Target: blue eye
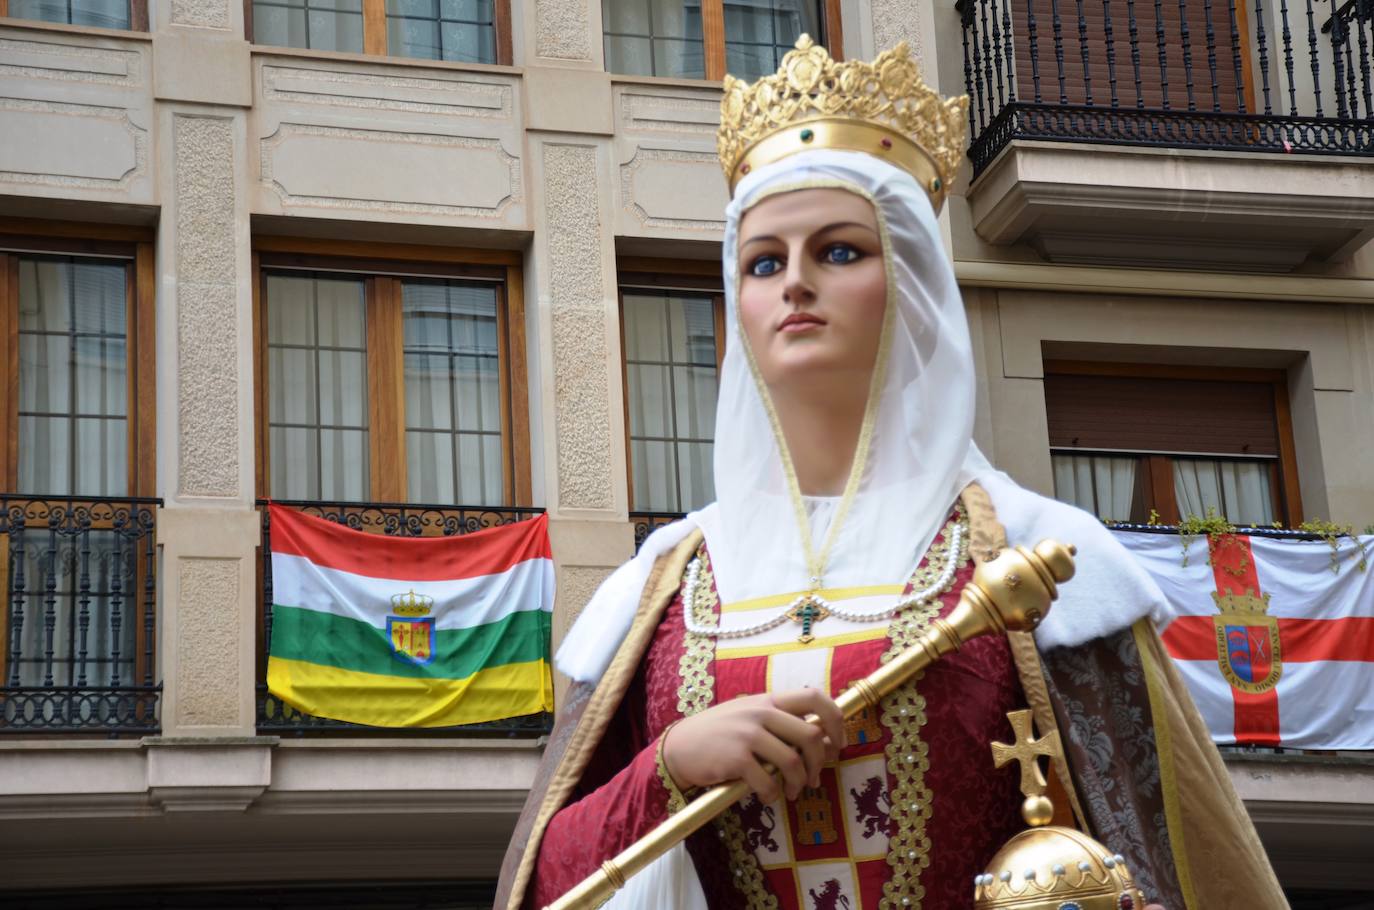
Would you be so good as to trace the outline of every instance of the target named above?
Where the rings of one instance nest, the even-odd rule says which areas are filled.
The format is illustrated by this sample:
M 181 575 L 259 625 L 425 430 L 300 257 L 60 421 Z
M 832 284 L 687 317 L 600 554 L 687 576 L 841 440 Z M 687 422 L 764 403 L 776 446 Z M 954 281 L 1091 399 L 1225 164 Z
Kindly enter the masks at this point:
M 861 258 L 860 252 L 847 244 L 833 244 L 823 252 L 823 260 L 828 263 L 839 264 L 846 264 L 856 261 Z
M 780 271 L 782 267 L 781 261 L 777 256 L 769 255 L 765 255 L 759 257 L 752 262 L 749 267 L 749 273 L 754 276 L 761 277 L 765 277 L 773 275 Z

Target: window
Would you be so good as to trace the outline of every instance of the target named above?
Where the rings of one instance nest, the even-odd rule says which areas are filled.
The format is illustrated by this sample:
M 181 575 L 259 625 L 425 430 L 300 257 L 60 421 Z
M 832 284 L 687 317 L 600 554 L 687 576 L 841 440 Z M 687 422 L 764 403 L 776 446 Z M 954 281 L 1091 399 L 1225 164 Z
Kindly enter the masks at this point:
M 1223 370 L 1049 361 L 1045 368 L 1045 392 L 1056 497 L 1110 520 L 1145 522 L 1153 511 L 1167 524 L 1188 516 L 1205 516 L 1210 509 L 1242 526 L 1300 522 L 1301 516 L 1285 377 L 1281 371 Z
M 518 255 L 499 253 L 480 256 L 490 265 L 465 261 L 440 248 L 365 246 L 366 260 L 324 254 L 329 245 L 260 237 L 256 243 L 259 341 L 259 412 L 265 446 L 260 446 L 259 489 L 275 499 L 339 502 L 393 502 L 485 506 L 524 504 L 529 501 L 528 434 L 525 388 L 524 330 Z
M 256 44 L 460 62 L 511 64 L 510 0 L 251 0 L 248 39 Z
M 716 263 L 704 263 L 698 273 L 662 274 L 652 262 L 622 259 L 621 290 L 622 334 L 625 363 L 626 420 L 631 482 L 631 511 L 682 513 L 705 505 L 714 499 L 712 458 L 719 361 L 723 353 L 723 304 Z M 672 264 L 680 270 L 690 265 Z
M 114 688 L 151 680 L 154 609 L 151 568 L 152 501 L 133 499 L 155 493 L 155 427 L 153 253 L 151 234 L 132 229 L 11 220 L 0 227 L 0 345 L 10 369 L 0 371 L 0 483 L 6 556 L 0 572 L 7 608 L 0 613 L 0 685 L 10 688 L 67 686 Z M 110 706 L 96 700 L 67 705 L 64 722 L 77 727 L 108 722 Z M 0 724 L 55 725 L 47 718 L 20 717 L 7 710 Z M 34 699 L 52 701 L 50 694 L 33 694 Z
M 147 0 L 0 0 L 0 16 L 82 26 L 141 31 L 148 31 Z
M 602 0 L 606 68 L 614 73 L 720 80 L 727 72 L 748 81 L 776 71 L 779 61 L 802 33 L 808 34 L 839 58 L 842 45 L 838 0 Z

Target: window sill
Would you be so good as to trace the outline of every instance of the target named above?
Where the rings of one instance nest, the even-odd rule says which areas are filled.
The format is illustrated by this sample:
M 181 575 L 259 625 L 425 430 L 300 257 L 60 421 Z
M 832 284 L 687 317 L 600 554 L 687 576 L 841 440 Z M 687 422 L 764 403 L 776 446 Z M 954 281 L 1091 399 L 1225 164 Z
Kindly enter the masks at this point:
M 152 32 L 75 25 L 12 17 L 0 17 L 0 27 L 8 27 L 37 32 L 48 32 L 60 34 L 132 40 L 144 42 L 152 42 Z
M 662 87 L 672 87 L 702 90 L 710 90 L 718 93 L 723 91 L 723 82 L 718 80 L 700 79 L 687 79 L 672 77 L 646 76 L 639 75 L 610 73 L 610 78 L 613 85 L 620 84 Z
M 278 56 L 305 59 L 404 67 L 511 76 L 523 76 L 523 68 L 509 65 L 472 63 L 347 52 L 317 50 L 269 45 L 251 44 L 250 51 L 254 57 Z

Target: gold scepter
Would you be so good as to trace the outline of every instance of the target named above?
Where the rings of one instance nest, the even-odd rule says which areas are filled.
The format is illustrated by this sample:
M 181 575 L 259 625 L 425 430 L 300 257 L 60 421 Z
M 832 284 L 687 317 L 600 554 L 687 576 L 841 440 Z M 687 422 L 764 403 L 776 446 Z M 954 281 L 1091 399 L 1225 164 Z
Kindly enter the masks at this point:
M 1009 548 L 979 566 L 961 594 L 959 603 L 946 619 L 937 619 L 913 645 L 838 696 L 835 701 L 846 719 L 871 708 L 922 670 L 982 634 L 1035 630 L 1058 595 L 1057 584 L 1073 577 L 1075 548 L 1047 538 L 1030 551 L 1022 547 Z M 605 902 L 631 878 L 748 794 L 749 786 L 741 780 L 714 786 L 601 867 L 544 910 L 592 910 Z M 813 714 L 806 721 L 820 724 Z M 776 773 L 771 764 L 764 769 Z

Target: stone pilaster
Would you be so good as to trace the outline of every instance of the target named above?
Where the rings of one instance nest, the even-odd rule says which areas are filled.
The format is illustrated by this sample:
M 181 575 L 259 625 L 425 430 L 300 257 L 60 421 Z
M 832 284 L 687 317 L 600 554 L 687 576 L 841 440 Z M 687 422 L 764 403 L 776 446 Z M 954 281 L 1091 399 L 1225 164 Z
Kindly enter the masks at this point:
M 529 266 L 537 305 L 532 332 L 539 339 L 544 407 L 536 437 L 542 440 L 543 490 L 552 521 L 551 536 L 558 576 L 554 639 L 556 646 L 601 580 L 633 553 L 633 533 L 627 521 L 628 502 L 618 299 L 612 207 L 611 86 L 602 68 L 600 3 L 593 0 L 536 0 L 524 5 L 526 78 L 531 100 L 526 137 L 531 171 L 534 238 Z M 560 676 L 556 693 L 561 697 L 566 683 Z M 579 118 L 568 118 L 569 109 L 580 110 Z
M 242 7 L 231 0 L 176 0 L 154 7 L 154 90 L 158 127 L 158 193 L 161 210 L 157 245 L 158 491 L 164 502 L 157 523 L 163 558 L 160 620 L 164 734 L 175 736 L 238 736 L 254 733 L 256 579 L 254 559 L 260 520 L 254 508 L 253 349 L 246 108 L 251 102 L 248 44 L 242 39 Z

